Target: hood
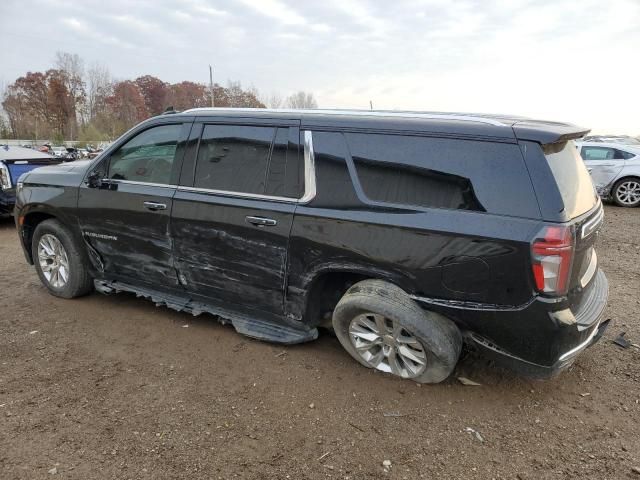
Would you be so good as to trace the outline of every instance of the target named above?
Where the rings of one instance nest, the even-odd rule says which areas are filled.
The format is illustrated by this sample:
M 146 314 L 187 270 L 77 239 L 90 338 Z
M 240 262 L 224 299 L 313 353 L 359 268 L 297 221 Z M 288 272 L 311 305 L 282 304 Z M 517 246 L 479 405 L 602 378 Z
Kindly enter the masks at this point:
M 21 176 L 19 182 L 27 184 L 34 184 L 58 186 L 77 186 L 81 184 L 87 171 L 93 162 L 92 160 L 79 160 L 77 161 L 55 165 L 39 167 Z

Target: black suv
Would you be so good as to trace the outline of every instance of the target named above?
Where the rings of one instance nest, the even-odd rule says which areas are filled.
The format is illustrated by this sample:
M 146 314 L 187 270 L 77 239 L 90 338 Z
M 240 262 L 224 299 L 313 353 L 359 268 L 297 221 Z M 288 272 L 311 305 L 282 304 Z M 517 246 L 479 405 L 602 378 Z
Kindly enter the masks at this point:
M 314 340 L 320 326 L 332 327 L 344 348 L 362 365 L 420 382 L 442 382 L 454 369 L 464 342 L 527 374 L 544 377 L 570 365 L 578 353 L 598 339 L 607 323 L 601 321 L 609 286 L 598 265 L 594 246 L 603 217 L 602 205 L 572 141 L 588 131 L 566 124 L 493 116 L 414 112 L 292 111 L 253 109 L 196 109 L 154 117 L 133 128 L 95 159 L 36 169 L 19 180 L 15 218 L 26 257 L 51 293 L 67 299 L 91 292 L 131 292 L 181 311 L 215 314 L 249 337 L 290 344 Z

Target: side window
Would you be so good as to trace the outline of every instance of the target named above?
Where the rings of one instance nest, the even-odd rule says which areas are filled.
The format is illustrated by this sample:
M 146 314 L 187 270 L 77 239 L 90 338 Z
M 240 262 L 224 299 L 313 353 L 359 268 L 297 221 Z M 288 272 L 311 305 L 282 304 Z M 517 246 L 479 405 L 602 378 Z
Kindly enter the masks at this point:
M 615 150 L 611 148 L 603 147 L 599 147 L 583 146 L 582 148 L 581 155 L 584 160 L 610 160 L 615 158 Z
M 182 125 L 176 124 L 174 125 L 164 125 L 150 128 L 137 135 L 119 148 L 110 156 L 108 174 L 108 179 L 123 180 L 162 184 L 169 184 L 178 141 Z
M 624 160 L 633 158 L 635 155 L 629 152 L 624 151 L 616 149 L 615 150 L 615 154 L 614 158 L 617 159 L 624 159 Z
M 303 172 L 303 162 L 298 153 L 299 132 L 298 128 L 278 127 L 274 141 L 268 170 L 265 194 L 271 196 L 277 196 L 297 199 L 303 196 L 304 185 Z
M 229 125 L 205 125 L 198 151 L 194 187 L 199 188 L 253 194 L 265 194 L 265 181 L 268 165 L 269 156 L 276 129 L 272 127 L 240 126 Z
M 432 208 L 460 209 L 535 218 L 540 215 L 531 181 L 524 164 L 524 159 L 517 145 L 503 143 L 404 135 L 360 134 L 346 133 L 346 137 L 359 181 L 366 196 L 372 200 L 391 204 Z M 504 198 L 518 198 L 513 202 L 505 202 Z

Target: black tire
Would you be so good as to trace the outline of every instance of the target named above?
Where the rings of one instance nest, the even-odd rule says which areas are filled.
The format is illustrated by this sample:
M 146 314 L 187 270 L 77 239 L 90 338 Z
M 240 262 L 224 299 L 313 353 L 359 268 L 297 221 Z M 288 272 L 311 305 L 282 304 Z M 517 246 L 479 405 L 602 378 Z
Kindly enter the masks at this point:
M 632 208 L 640 206 L 640 198 L 636 201 L 632 203 L 624 203 L 619 199 L 618 190 L 626 183 L 630 182 L 634 182 L 640 185 L 640 178 L 632 177 L 629 177 L 618 180 L 615 184 L 611 190 L 611 198 L 615 204 L 621 207 Z
M 358 353 L 349 332 L 350 325 L 356 318 L 368 315 L 368 312 L 382 316 L 401 326 L 402 330 L 415 338 L 421 344 L 426 356 L 426 366 L 418 375 L 400 376 L 421 383 L 438 383 L 446 379 L 454 370 L 462 349 L 462 335 L 454 323 L 443 316 L 433 312 L 425 311 L 400 288 L 387 282 L 379 280 L 365 280 L 354 285 L 349 289 L 338 303 L 334 311 L 332 323 L 337 337 L 347 352 L 361 364 L 369 368 L 375 368 Z
M 40 280 L 53 296 L 65 298 L 73 298 L 88 294 L 93 288 L 93 281 L 89 271 L 85 255 L 69 230 L 58 221 L 53 219 L 49 219 L 44 221 L 37 225 L 33 236 L 31 248 L 35 267 Z M 52 285 L 46 277 L 39 260 L 38 249 L 39 241 L 46 235 L 50 235 L 56 238 L 62 245 L 65 251 L 68 262 L 68 279 L 64 285 L 59 287 Z

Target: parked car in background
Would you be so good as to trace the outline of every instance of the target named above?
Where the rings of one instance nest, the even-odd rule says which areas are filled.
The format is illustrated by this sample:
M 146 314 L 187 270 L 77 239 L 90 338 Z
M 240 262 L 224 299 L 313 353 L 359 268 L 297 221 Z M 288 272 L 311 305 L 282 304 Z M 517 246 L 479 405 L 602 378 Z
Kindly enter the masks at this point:
M 0 147 L 0 216 L 4 216 L 12 214 L 15 201 L 15 190 L 18 179 L 22 174 L 44 165 L 55 165 L 61 161 L 49 155 L 30 148 L 18 147 L 13 147 L 5 145 Z
M 602 198 L 610 200 L 622 207 L 636 207 L 640 205 L 640 145 L 631 145 L 614 142 L 578 142 L 576 146 L 590 173 L 597 191 Z
M 628 136 L 600 136 L 597 135 L 593 136 L 587 136 L 582 139 L 586 142 L 611 143 L 619 144 L 636 146 L 640 146 L 640 139 L 634 137 Z
M 57 157 L 62 157 L 66 155 L 67 153 L 67 148 L 63 146 L 55 146 L 50 149 L 50 153 Z
M 608 281 L 598 266 L 595 243 L 603 217 L 602 204 L 572 141 L 587 131 L 569 124 L 477 115 L 346 111 L 242 109 L 197 109 L 155 117 L 133 128 L 95 159 L 35 170 L 22 177 L 16 207 L 16 225 L 26 257 L 52 295 L 71 299 L 96 289 L 101 293 L 131 292 L 181 311 L 216 314 L 239 332 L 258 339 L 289 344 L 315 340 L 321 326 L 331 326 L 345 350 L 361 365 L 422 383 L 441 382 L 455 369 L 464 342 L 518 371 L 535 376 L 550 376 L 570 366 L 578 354 L 601 337 L 608 322 L 601 320 L 608 294 Z

